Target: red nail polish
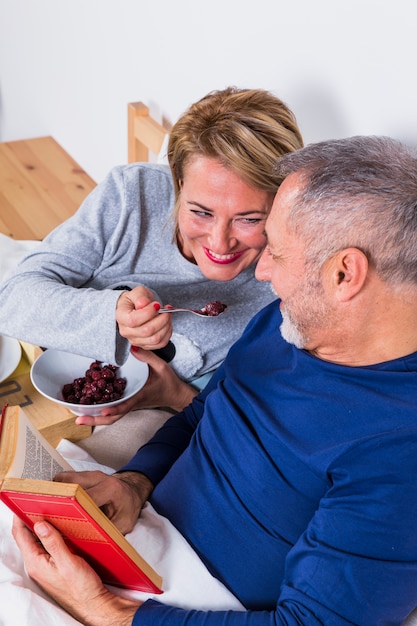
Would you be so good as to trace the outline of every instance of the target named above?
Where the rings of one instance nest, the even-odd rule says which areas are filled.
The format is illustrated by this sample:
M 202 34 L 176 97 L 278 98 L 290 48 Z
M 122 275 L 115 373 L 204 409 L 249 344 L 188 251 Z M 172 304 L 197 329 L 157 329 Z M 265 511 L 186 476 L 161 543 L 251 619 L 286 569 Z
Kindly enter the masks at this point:
M 158 311 L 160 310 L 161 306 L 158 302 L 155 302 L 153 305 L 155 310 Z
M 137 346 L 132 345 L 130 349 L 133 352 L 139 352 L 140 348 Z

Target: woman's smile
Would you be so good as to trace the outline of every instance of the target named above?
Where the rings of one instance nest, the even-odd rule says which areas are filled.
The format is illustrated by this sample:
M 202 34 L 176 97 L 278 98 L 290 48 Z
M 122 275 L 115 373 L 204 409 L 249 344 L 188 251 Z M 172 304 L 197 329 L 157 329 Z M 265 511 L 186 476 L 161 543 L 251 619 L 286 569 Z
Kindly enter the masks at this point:
M 203 247 L 203 249 L 208 258 L 215 263 L 223 264 L 227 264 L 232 263 L 238 259 L 243 255 L 245 251 L 240 251 L 235 253 L 223 254 L 218 254 L 211 250 L 207 248 Z

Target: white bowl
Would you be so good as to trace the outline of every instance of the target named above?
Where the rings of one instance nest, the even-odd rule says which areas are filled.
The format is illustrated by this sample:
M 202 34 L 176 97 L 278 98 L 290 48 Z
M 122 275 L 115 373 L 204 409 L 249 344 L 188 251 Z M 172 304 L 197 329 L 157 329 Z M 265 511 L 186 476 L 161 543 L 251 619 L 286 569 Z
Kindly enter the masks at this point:
M 64 401 L 61 388 L 68 383 L 72 383 L 74 379 L 85 376 L 86 371 L 95 359 L 52 349 L 48 349 L 36 359 L 32 366 L 30 374 L 32 383 L 39 393 L 45 397 L 67 408 L 76 415 L 82 415 L 97 416 L 101 414 L 102 409 L 116 406 L 136 394 L 144 385 L 148 379 L 149 371 L 148 365 L 138 360 L 130 354 L 127 360 L 117 371 L 117 377 L 126 378 L 127 384 L 122 397 L 118 400 L 100 404 L 74 404 Z

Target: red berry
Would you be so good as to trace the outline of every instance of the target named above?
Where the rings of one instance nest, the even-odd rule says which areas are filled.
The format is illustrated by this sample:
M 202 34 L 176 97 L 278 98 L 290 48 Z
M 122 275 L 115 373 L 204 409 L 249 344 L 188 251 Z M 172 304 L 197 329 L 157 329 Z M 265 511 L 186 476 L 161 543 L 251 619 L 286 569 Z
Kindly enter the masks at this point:
M 104 366 L 98 361 L 94 361 L 87 370 L 84 377 L 75 378 L 72 383 L 65 384 L 62 388 L 62 395 L 65 401 L 77 404 L 99 404 L 120 399 L 126 387 L 127 382 L 125 378 L 119 378 L 116 374 L 119 366 L 108 364 Z

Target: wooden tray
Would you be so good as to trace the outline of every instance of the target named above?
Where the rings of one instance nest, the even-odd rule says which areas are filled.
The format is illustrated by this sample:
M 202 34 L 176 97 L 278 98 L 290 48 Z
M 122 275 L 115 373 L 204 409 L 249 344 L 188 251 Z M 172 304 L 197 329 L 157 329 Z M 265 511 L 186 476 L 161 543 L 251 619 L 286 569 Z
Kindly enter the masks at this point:
M 79 426 L 75 424 L 75 415 L 65 408 L 43 397 L 33 386 L 30 379 L 30 368 L 33 361 L 41 352 L 40 348 L 21 342 L 22 348 L 22 358 L 16 370 L 4 381 L 0 383 L 0 408 L 5 404 L 21 406 L 36 427 L 55 448 L 62 438 L 75 442 L 91 435 L 93 427 L 87 426 Z

